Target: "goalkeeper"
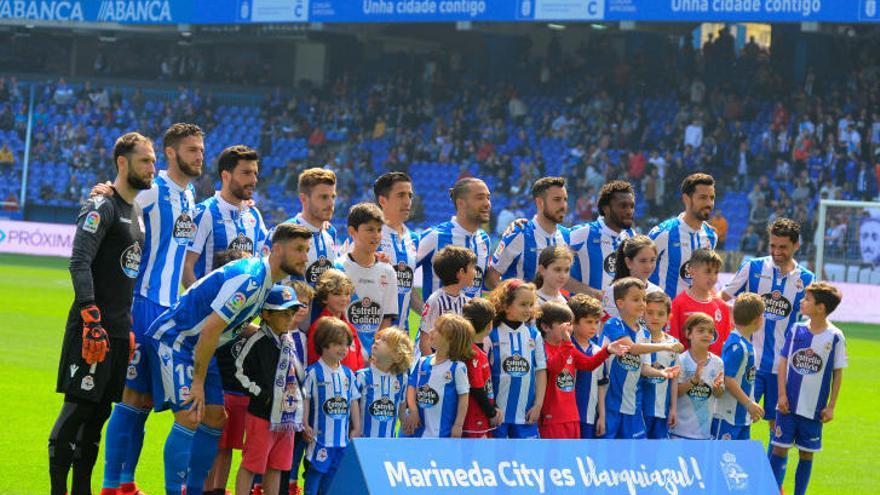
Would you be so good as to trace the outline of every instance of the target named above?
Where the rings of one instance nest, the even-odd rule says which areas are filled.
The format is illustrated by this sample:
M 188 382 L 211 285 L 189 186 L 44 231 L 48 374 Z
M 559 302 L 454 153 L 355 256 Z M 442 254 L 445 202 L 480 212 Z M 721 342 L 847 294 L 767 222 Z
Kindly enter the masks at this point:
M 137 133 L 128 133 L 117 139 L 113 152 L 117 173 L 112 196 L 96 196 L 85 203 L 79 214 L 70 263 L 70 270 L 75 296 L 67 321 L 57 378 L 57 392 L 64 394 L 64 403 L 49 437 L 49 468 L 52 495 L 65 495 L 68 472 L 73 467 L 71 495 L 89 495 L 91 475 L 98 453 L 102 426 L 110 415 L 112 403 L 121 400 L 130 354 L 135 347 L 131 330 L 131 309 L 134 283 L 139 270 L 144 230 L 134 199 L 139 191 L 150 188 L 155 170 L 156 157 L 149 139 Z

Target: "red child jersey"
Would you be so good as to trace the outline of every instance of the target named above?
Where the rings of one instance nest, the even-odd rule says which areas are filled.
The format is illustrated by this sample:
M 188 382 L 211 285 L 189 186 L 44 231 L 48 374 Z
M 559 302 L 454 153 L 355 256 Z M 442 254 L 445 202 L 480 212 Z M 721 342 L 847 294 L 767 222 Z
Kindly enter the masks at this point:
M 547 362 L 547 383 L 545 396 L 542 408 L 540 421 L 542 424 L 551 423 L 578 422 L 580 418 L 576 402 L 575 385 L 576 371 L 591 371 L 601 365 L 609 356 L 606 347 L 592 356 L 588 356 L 576 350 L 571 340 L 566 339 L 555 345 L 545 342 L 545 350 Z
M 341 318 L 348 326 L 353 337 L 353 340 L 348 353 L 341 363 L 355 372 L 365 367 L 365 362 L 361 343 L 356 330 L 343 314 Z M 318 361 L 320 356 L 315 350 L 313 337 L 319 320 L 326 316 L 331 316 L 327 309 L 324 309 L 317 318 L 313 321 L 308 330 L 307 343 L 307 364 L 310 365 Z
M 467 363 L 467 370 L 469 383 L 471 388 L 481 388 L 486 391 L 491 403 L 494 404 L 494 393 L 491 380 L 491 371 L 486 353 L 478 346 L 475 343 L 472 347 L 474 352 L 473 356 Z M 472 394 L 469 395 L 467 412 L 464 420 L 463 431 L 470 433 L 486 433 L 492 429 L 489 419 Z
M 719 296 L 714 296 L 708 301 L 699 301 L 690 296 L 686 290 L 680 294 L 672 301 L 669 325 L 669 334 L 676 338 L 688 349 L 690 343 L 684 335 L 683 328 L 684 323 L 690 315 L 700 312 L 708 315 L 713 318 L 718 338 L 709 346 L 709 351 L 720 357 L 722 352 L 723 346 L 731 330 L 731 320 L 729 307 Z

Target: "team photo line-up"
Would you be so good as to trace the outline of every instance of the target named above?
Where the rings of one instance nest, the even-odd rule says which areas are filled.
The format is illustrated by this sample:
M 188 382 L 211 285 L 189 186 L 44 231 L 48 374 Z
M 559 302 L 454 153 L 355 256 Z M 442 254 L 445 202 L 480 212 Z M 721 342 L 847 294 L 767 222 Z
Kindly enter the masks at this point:
M 781 487 L 789 448 L 799 449 L 795 493 L 806 493 L 814 453 L 821 449 L 822 425 L 832 419 L 847 359 L 843 333 L 827 319 L 841 301 L 841 293 L 794 260 L 800 244 L 800 225 L 782 217 L 768 225 L 769 256 L 744 261 L 728 284 L 716 289 L 722 258 L 714 250 L 718 236 L 707 222 L 715 205 L 715 182 L 709 174 L 693 173 L 681 183 L 682 212 L 641 235 L 633 229 L 636 194 L 628 181 L 607 182 L 598 195 L 599 220 L 569 228 L 561 225 L 569 206 L 564 178 L 542 177 L 530 189 L 538 214 L 512 223 L 496 245 L 481 227 L 491 220 L 489 187 L 476 177 L 461 178 L 448 190 L 455 214 L 419 235 L 406 228 L 414 194 L 412 180 L 403 172 L 389 172 L 374 180 L 375 203 L 356 203 L 348 213 L 346 234 L 332 227 L 337 178 L 331 169 L 307 168 L 298 178 L 301 213 L 269 229 L 253 199 L 259 171 L 259 154 L 243 144 L 224 148 L 216 161 L 222 187 L 214 196 L 196 204 L 192 182 L 205 172 L 205 135 L 197 125 L 180 123 L 168 127 L 161 142 L 167 170 L 156 172 L 157 151 L 150 139 L 133 131 L 118 138 L 112 153 L 117 172 L 114 182 L 96 185 L 79 213 L 70 264 L 75 297 L 67 319 L 56 386 L 65 399 L 48 440 L 51 495 L 88 495 L 105 423 L 103 495 L 139 494 L 135 476 L 149 412 L 171 410 L 175 418 L 163 449 L 166 494 L 225 494 L 234 449 L 242 450 L 234 494 L 326 493 L 352 437 L 384 437 L 683 439 L 749 439 L 750 424 L 764 418 L 770 426 L 769 463 Z M 410 328 L 410 309 L 421 314 L 417 328 Z M 420 271 L 422 292 L 413 290 Z

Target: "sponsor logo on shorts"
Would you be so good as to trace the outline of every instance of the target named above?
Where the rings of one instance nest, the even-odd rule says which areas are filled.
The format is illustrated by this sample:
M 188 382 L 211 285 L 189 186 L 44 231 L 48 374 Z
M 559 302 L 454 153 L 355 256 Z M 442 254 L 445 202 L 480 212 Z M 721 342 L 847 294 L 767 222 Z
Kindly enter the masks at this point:
M 317 462 L 322 462 L 326 461 L 328 457 L 328 453 L 326 449 L 327 448 L 322 448 L 317 452 L 316 457 Z
M 189 399 L 190 397 L 190 391 L 189 387 L 185 386 L 181 386 L 180 388 L 179 386 L 179 397 L 180 401 L 185 401 Z

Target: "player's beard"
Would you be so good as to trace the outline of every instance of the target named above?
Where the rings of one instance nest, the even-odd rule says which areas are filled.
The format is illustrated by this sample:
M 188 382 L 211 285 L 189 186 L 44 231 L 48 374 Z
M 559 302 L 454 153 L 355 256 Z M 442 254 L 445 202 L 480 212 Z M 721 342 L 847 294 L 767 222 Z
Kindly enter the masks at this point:
M 138 176 L 131 171 L 129 171 L 127 175 L 127 182 L 133 189 L 138 190 L 143 190 L 150 189 L 152 184 L 152 179 L 148 180 Z
M 251 199 L 253 195 L 252 192 L 249 193 L 246 188 L 242 185 L 234 181 L 230 181 L 230 191 L 233 196 L 239 200 L 245 201 Z
M 304 275 L 305 263 L 299 263 L 295 265 L 293 264 L 289 264 L 282 260 L 280 267 L 282 271 L 290 275 L 298 276 L 300 277 Z
M 702 222 L 706 222 L 710 219 L 711 215 L 711 209 L 704 209 L 702 210 L 696 210 L 692 213 L 695 218 Z
M 553 215 L 545 210 L 543 214 L 545 219 L 553 223 L 559 224 L 563 222 L 566 211 L 560 211 L 558 215 Z
M 191 178 L 195 178 L 200 176 L 202 172 L 201 168 L 197 168 L 193 165 L 185 161 L 178 155 L 177 158 L 177 163 L 180 170 L 186 175 Z

